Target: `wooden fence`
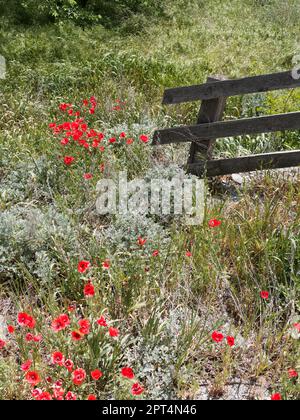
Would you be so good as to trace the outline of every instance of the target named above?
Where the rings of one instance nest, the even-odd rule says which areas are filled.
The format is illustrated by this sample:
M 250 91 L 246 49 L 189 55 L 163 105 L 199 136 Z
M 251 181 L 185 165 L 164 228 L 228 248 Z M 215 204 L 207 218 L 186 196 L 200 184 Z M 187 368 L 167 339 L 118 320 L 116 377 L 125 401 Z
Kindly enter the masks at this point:
M 194 175 L 210 177 L 266 169 L 285 168 L 300 165 L 300 150 L 257 155 L 229 159 L 213 160 L 213 148 L 217 139 L 238 136 L 300 129 L 300 112 L 229 121 L 222 121 L 225 108 L 228 97 L 232 96 L 283 89 L 292 89 L 300 86 L 300 79 L 294 79 L 291 72 L 283 72 L 274 74 L 251 77 L 234 80 L 229 80 L 223 77 L 208 78 L 207 83 L 201 85 L 169 89 L 165 91 L 163 104 L 167 105 L 202 100 L 200 111 L 196 125 L 171 128 L 159 130 L 154 133 L 153 145 L 164 145 L 174 143 L 182 143 L 191 142 L 191 146 L 186 170 Z

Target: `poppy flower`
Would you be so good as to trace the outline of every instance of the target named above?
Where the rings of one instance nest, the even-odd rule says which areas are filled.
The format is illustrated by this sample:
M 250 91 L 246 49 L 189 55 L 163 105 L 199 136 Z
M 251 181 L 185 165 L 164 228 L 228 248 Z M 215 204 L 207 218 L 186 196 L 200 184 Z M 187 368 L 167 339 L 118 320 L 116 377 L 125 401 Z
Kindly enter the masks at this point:
M 32 361 L 30 360 L 29 360 L 25 362 L 21 365 L 21 370 L 25 372 L 26 372 L 30 369 L 32 365 Z
M 300 333 L 300 323 L 296 323 L 292 326 Z
M 288 372 L 290 380 L 291 379 L 299 378 L 298 377 L 298 372 L 292 369 L 291 368 Z
M 96 396 L 91 394 L 91 396 L 90 394 L 87 398 L 87 400 L 92 401 L 96 401 L 97 400 Z
M 265 300 L 268 300 L 269 298 L 269 292 L 267 291 L 262 291 L 260 294 L 261 298 Z
M 64 357 L 62 353 L 60 352 L 54 352 L 51 357 L 52 364 L 62 366 L 64 365 Z
M 135 383 L 135 385 L 134 383 L 131 390 L 132 394 L 132 395 L 137 396 L 141 395 L 144 391 L 144 389 L 139 383 Z
M 31 342 L 34 341 L 34 337 L 33 334 L 29 333 L 27 335 L 26 333 L 25 339 L 27 342 Z
M 84 290 L 84 296 L 87 297 L 93 297 L 95 294 L 95 288 L 92 283 L 87 283 L 89 284 L 85 285 Z
M 80 386 L 84 382 L 86 378 L 86 374 L 85 370 L 80 368 L 81 369 L 76 369 L 72 374 L 72 380 L 75 385 Z
M 34 371 L 30 371 L 26 374 L 25 378 L 28 383 L 33 386 L 35 386 L 41 382 L 41 379 L 38 373 Z
M 230 336 L 227 337 L 227 342 L 230 347 L 234 347 L 235 343 L 235 338 Z
M 76 401 L 77 399 L 76 393 L 75 395 L 74 393 L 70 391 L 66 394 L 65 399 L 68 401 Z
M 70 324 L 70 320 L 67 314 L 62 314 L 52 322 L 51 327 L 54 332 L 59 332 L 67 328 Z
M 84 101 L 83 99 L 83 104 L 84 106 L 88 106 L 89 104 L 89 102 L 86 98 Z
M 159 255 L 159 251 L 157 250 L 155 250 L 152 255 L 154 257 L 160 256 Z
M 65 138 L 61 140 L 61 145 L 65 146 L 69 143 L 69 139 L 67 138 Z
M 98 325 L 103 327 L 107 327 L 107 323 L 104 317 L 102 316 L 101 315 L 100 319 L 99 319 L 96 321 Z
M 281 401 L 282 399 L 282 397 L 280 393 L 275 393 L 277 394 L 273 394 L 271 398 L 272 401 Z
M 95 114 L 95 108 L 91 108 L 89 111 L 90 114 L 93 115 Z
M 140 140 L 144 143 L 148 143 L 149 139 L 149 137 L 145 135 L 141 135 L 140 138 Z
M 127 138 L 126 144 L 128 145 L 132 145 L 134 143 L 134 139 L 133 138 L 129 138 L 128 140 Z
M 211 228 L 215 228 L 220 226 L 222 222 L 216 219 L 211 219 L 209 222 L 209 227 Z
M 138 243 L 141 247 L 145 245 L 147 243 L 147 239 L 145 239 L 141 237 L 138 238 Z
M 103 269 L 108 270 L 109 270 L 111 265 L 109 260 L 107 260 L 109 259 L 105 260 L 102 264 Z
M 218 343 L 222 342 L 224 338 L 223 334 L 215 331 L 214 333 L 213 331 L 212 337 L 213 341 L 217 343 Z
M 114 138 L 111 138 L 108 140 L 110 144 L 112 144 L 116 143 L 117 139 L 116 141 L 116 138 L 112 137 Z
M 41 389 L 35 388 L 37 389 L 33 389 L 31 392 L 32 397 L 35 398 L 39 397 L 43 392 Z
M 122 139 L 126 138 L 126 133 L 124 132 L 123 131 L 120 135 L 121 140 Z
M 91 372 L 91 376 L 93 380 L 98 381 L 103 375 L 103 373 L 99 370 L 97 369 Z
M 43 392 L 37 396 L 36 400 L 39 401 L 51 401 L 52 399 L 52 397 L 50 393 L 48 392 Z
M 4 340 L 0 339 L 0 350 L 4 349 L 5 345 L 6 347 L 6 342 Z
M 110 329 L 109 327 L 109 335 L 112 337 L 118 337 L 119 335 L 119 330 L 115 328 L 111 327 Z
M 80 261 L 78 265 L 78 272 L 83 274 L 89 269 L 91 264 L 90 263 L 89 261 Z
M 100 146 L 102 147 L 99 147 L 100 152 L 104 152 L 105 151 L 105 147 L 104 146 Z
M 128 367 L 123 367 L 125 368 L 122 368 L 121 372 L 122 376 L 129 379 L 133 379 L 135 377 L 134 373 L 132 369 Z
M 189 251 L 186 252 L 186 257 L 190 258 L 191 256 L 192 258 L 192 253 Z
M 83 335 L 79 332 L 77 331 L 73 331 L 71 334 L 72 340 L 75 341 L 79 341 L 83 339 Z
M 89 320 L 83 319 L 82 321 L 81 319 L 78 323 L 80 327 L 80 328 L 79 332 L 83 335 L 88 335 L 90 332 L 90 324 Z
M 86 180 L 90 180 L 94 177 L 93 176 L 91 173 L 87 173 L 83 175 L 83 178 Z
M 7 328 L 8 333 L 12 335 L 12 333 L 13 335 L 15 331 L 15 327 L 11 325 L 10 324 Z
M 73 361 L 69 359 L 67 359 L 66 361 L 65 359 L 64 366 L 69 372 L 72 372 L 74 365 Z
M 64 159 L 64 164 L 68 166 L 70 166 L 75 160 L 75 158 L 71 156 L 66 156 Z
M 23 327 L 27 327 L 31 329 L 34 329 L 36 324 L 36 322 L 33 317 L 29 315 L 26 313 L 20 313 L 18 314 L 18 318 L 17 320 L 19 325 Z
M 35 336 L 33 337 L 33 341 L 36 343 L 40 343 L 42 340 L 42 336 L 40 335 Z

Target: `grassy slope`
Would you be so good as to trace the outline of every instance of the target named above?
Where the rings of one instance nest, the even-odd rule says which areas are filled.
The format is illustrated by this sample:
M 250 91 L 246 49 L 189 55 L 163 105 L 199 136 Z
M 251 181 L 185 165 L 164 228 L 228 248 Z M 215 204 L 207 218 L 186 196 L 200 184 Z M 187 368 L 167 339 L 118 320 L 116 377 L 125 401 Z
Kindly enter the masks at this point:
M 50 237 L 50 244 L 35 246 L 39 251 L 46 249 L 47 256 L 61 268 L 43 276 L 44 292 L 38 286 L 40 279 L 31 267 L 21 259 L 23 243 L 1 234 L 2 245 L 12 250 L 12 262 L 18 269 L 16 276 L 25 285 L 37 283 L 38 292 L 46 308 L 57 308 L 52 288 L 66 299 L 78 298 L 80 292 L 76 277 L 70 269 L 79 257 L 104 258 L 115 253 L 114 247 L 91 239 L 94 230 L 107 221 L 97 221 L 90 211 L 95 199 L 93 190 L 79 185 L 82 167 L 72 177 L 64 173 L 56 160 L 56 149 L 49 146 L 48 124 L 58 103 L 63 100 L 74 102 L 93 94 L 101 100 L 101 116 L 97 124 L 106 127 L 120 127 L 133 132 L 137 123 L 150 130 L 157 126 L 194 121 L 196 104 L 163 110 L 159 107 L 163 89 L 167 87 L 203 82 L 209 74 L 222 73 L 232 77 L 290 69 L 293 55 L 298 53 L 300 7 L 298 1 L 225 1 L 171 2 L 168 8 L 170 19 L 165 21 L 145 23 L 144 33 L 132 35 L 108 31 L 95 27 L 84 30 L 65 24 L 60 27 L 16 28 L 4 22 L 0 29 L 1 53 L 8 59 L 8 76 L 6 81 L 0 81 L 0 123 L 1 181 L 5 183 L 0 204 L 4 220 L 20 201 L 47 211 L 48 205 L 53 205 L 68 218 L 74 232 L 75 244 L 67 245 L 61 237 Z M 115 269 L 104 291 L 103 301 L 114 319 L 121 319 L 133 336 L 143 336 L 157 349 L 169 348 L 168 360 L 158 352 L 146 366 L 136 366 L 139 376 L 147 381 L 143 370 L 150 367 L 152 383 L 159 384 L 156 395 L 147 382 L 150 396 L 159 398 L 165 395 L 193 396 L 199 392 L 199 382 L 206 380 L 211 384 L 212 394 L 221 392 L 226 382 L 232 378 L 249 379 L 264 377 L 272 390 L 281 390 L 290 398 L 299 396 L 299 389 L 286 382 L 286 370 L 299 364 L 299 343 L 288 338 L 288 329 L 299 311 L 299 188 L 291 183 L 266 179 L 263 183 L 249 187 L 236 204 L 223 202 L 220 207 L 211 209 L 207 217 L 221 217 L 224 223 L 219 233 L 215 235 L 205 227 L 167 226 L 167 235 L 172 239 L 170 246 L 160 245 L 166 256 L 145 277 L 143 259 L 134 253 L 129 262 L 122 251 L 113 257 Z M 114 169 L 127 163 L 132 177 L 144 173 L 156 163 L 151 148 L 136 147 L 133 153 L 108 154 L 105 161 Z M 243 150 L 233 147 L 231 139 L 219 146 L 219 153 L 226 154 L 272 148 L 270 140 L 280 147 L 290 147 L 298 143 L 298 135 L 262 137 L 243 140 Z M 299 109 L 299 93 L 267 95 L 267 100 L 257 97 L 255 103 L 269 113 Z M 239 347 L 232 352 L 215 352 L 206 338 L 219 325 L 239 338 Z M 253 104 L 237 98 L 231 100 L 227 112 L 228 117 L 253 114 Z M 116 97 L 129 101 L 126 110 L 116 115 L 108 111 Z M 170 148 L 159 157 L 163 161 L 176 160 L 182 149 Z M 258 295 L 261 289 L 270 290 L 272 297 L 269 305 L 262 305 Z M 0 395 L 10 398 L 14 391 L 3 387 L 0 382 Z M 193 263 L 185 261 L 185 250 L 192 245 Z M 21 183 L 24 188 L 17 197 L 4 191 L 17 189 Z M 172 378 L 164 383 L 157 371 L 157 365 L 163 366 L 163 378 Z M 161 326 L 157 331 L 153 325 L 153 317 Z M 0 370 L 4 385 L 6 368 Z M 28 173 L 28 183 L 23 180 Z

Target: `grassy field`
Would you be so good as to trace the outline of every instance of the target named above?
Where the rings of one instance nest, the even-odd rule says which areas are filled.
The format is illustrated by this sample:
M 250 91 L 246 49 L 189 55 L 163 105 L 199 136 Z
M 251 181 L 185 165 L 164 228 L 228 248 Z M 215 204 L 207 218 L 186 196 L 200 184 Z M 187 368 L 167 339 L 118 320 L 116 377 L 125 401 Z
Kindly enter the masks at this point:
M 279 392 L 283 399 L 300 399 L 300 386 L 295 374 L 300 368 L 299 338 L 300 306 L 300 201 L 299 178 L 293 180 L 267 173 L 262 179 L 256 177 L 233 193 L 218 192 L 209 182 L 204 225 L 188 227 L 181 218 L 119 216 L 101 217 L 96 212 L 96 184 L 100 179 L 113 177 L 117 171 L 127 169 L 129 178 L 158 176 L 164 179 L 183 172 L 179 166 L 186 161 L 187 146 L 153 148 L 139 136 L 151 137 L 155 128 L 195 122 L 199 103 L 162 108 L 161 99 L 165 88 L 204 82 L 209 75 L 222 74 L 232 78 L 292 69 L 300 49 L 299 31 L 300 5 L 297 0 L 165 1 L 165 16 L 154 18 L 138 15 L 111 28 L 93 25 L 84 28 L 67 21 L 52 25 L 17 26 L 3 16 L 0 27 L 0 53 L 7 61 L 6 80 L 0 80 L 0 263 L 0 399 L 33 399 L 32 384 L 54 398 L 63 397 L 85 399 L 92 395 L 99 399 L 118 398 L 171 399 L 236 398 L 236 383 L 245 387 L 242 399 L 268 399 Z M 226 109 L 226 119 L 299 110 L 300 90 L 231 98 Z M 217 143 L 216 156 L 231 156 L 285 149 L 299 148 L 299 132 L 222 140 Z M 105 133 L 104 150 L 60 144 L 62 129 L 55 137 L 49 124 L 76 121 L 75 111 L 81 112 L 90 128 Z M 61 103 L 73 104 L 73 116 L 58 109 Z M 60 352 L 74 367 L 65 368 L 59 354 L 50 362 L 53 352 Z M 75 156 L 75 162 L 68 167 L 64 162 L 64 156 Z M 119 138 L 121 133 L 134 140 L 131 145 Z M 104 376 L 96 380 L 90 374 L 99 369 Z M 78 265 L 81 260 L 91 262 L 86 271 Z M 222 221 L 220 226 L 211 229 L 209 220 Z M 222 333 L 223 341 L 217 344 L 214 332 Z M 135 377 L 129 372 L 120 373 L 125 366 L 133 369 Z M 97 107 L 94 102 L 82 103 L 93 96 L 97 99 Z M 109 144 L 108 138 L 117 138 L 116 144 Z M 84 174 L 93 174 L 91 180 L 84 179 Z M 21 312 L 33 317 L 18 317 Z M 30 367 L 22 366 L 28 359 Z

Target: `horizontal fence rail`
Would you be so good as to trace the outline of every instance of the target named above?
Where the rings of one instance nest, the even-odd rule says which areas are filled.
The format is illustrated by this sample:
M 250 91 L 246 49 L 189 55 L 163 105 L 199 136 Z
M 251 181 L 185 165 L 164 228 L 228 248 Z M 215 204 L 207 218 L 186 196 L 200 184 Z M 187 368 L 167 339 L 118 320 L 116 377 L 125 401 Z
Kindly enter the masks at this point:
M 194 175 L 211 177 L 231 174 L 234 173 L 243 173 L 258 170 L 265 170 L 279 168 L 287 168 L 293 166 L 298 166 L 300 163 L 300 150 L 295 151 L 279 152 L 267 154 L 255 155 L 229 159 L 213 160 L 208 160 L 204 166 L 198 163 L 195 163 L 187 165 L 187 170 Z
M 283 114 L 246 119 L 231 121 L 209 123 L 207 124 L 201 124 L 192 126 L 178 127 L 156 131 L 153 138 L 153 145 L 164 145 L 174 143 L 181 143 L 195 141 L 199 140 L 204 141 L 207 139 L 213 139 L 229 137 L 234 137 L 247 134 L 253 134 L 266 133 L 289 130 L 296 130 L 300 129 L 300 112 Z
M 164 95 L 163 104 L 168 105 L 201 100 L 207 100 L 215 98 L 241 95 L 246 94 L 264 92 L 283 89 L 290 89 L 300 87 L 300 79 L 293 79 L 291 71 L 287 72 L 277 73 L 266 75 L 243 78 L 234 80 L 214 81 L 199 85 L 169 89 L 166 90 Z

